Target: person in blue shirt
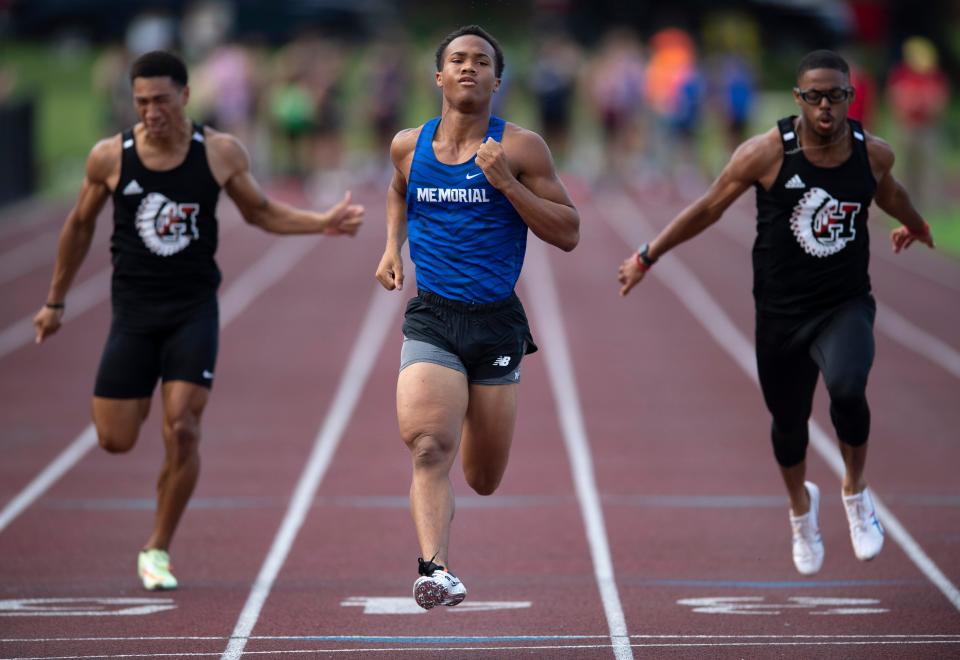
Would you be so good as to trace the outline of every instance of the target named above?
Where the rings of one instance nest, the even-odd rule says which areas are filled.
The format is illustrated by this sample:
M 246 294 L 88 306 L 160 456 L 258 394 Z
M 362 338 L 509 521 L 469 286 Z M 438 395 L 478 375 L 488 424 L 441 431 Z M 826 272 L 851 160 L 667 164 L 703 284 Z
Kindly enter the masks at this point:
M 390 149 L 395 170 L 387 194 L 387 244 L 375 276 L 387 290 L 401 290 L 405 279 L 401 248 L 409 238 L 411 258 L 416 266 L 418 293 L 406 306 L 396 407 L 401 435 L 412 455 L 411 510 L 421 550 L 413 596 L 423 609 L 459 604 L 467 594 L 463 583 L 448 570 L 448 551 L 454 499 L 448 472 L 460 448 L 465 479 L 479 495 L 492 495 L 505 473 L 515 423 L 521 359 L 536 350 L 521 303 L 513 291 L 522 267 L 528 229 L 539 238 L 568 252 L 579 242 L 579 215 L 557 174 L 550 151 L 541 136 L 492 115 L 491 102 L 503 76 L 504 58 L 498 42 L 482 28 L 474 25 L 457 28 L 442 41 L 436 52 L 436 84 L 443 94 L 441 116 L 396 134 Z

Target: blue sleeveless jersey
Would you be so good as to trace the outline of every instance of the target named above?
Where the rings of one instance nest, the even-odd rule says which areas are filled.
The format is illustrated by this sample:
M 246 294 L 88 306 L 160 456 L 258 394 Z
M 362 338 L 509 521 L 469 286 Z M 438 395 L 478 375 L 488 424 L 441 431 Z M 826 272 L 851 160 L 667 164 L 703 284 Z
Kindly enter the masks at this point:
M 472 156 L 465 164 L 449 165 L 438 162 L 431 143 L 441 118 L 437 117 L 424 124 L 418 139 L 411 166 L 407 192 L 408 238 L 418 286 L 450 299 L 472 303 L 484 303 L 503 300 L 512 294 L 522 267 L 526 246 L 527 226 L 509 200 L 488 182 Z M 503 119 L 491 116 L 486 136 L 501 142 L 505 124 Z

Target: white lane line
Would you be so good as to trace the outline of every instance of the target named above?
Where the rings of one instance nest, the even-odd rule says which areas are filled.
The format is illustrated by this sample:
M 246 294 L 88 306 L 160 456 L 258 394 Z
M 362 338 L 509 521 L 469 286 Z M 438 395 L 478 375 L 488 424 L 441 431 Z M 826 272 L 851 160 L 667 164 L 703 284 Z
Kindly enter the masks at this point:
M 903 347 L 930 360 L 935 365 L 942 368 L 955 377 L 960 378 L 960 352 L 942 340 L 922 329 L 894 310 L 888 305 L 878 302 L 878 311 L 876 323 L 878 329 Z M 744 247 L 752 247 L 752 238 L 748 237 L 738 226 L 721 222 L 716 225 L 723 233 Z M 895 258 L 889 258 L 889 263 L 899 263 Z
M 68 306 L 66 313 L 67 320 L 71 319 L 89 310 L 108 298 L 110 290 L 111 267 L 107 267 L 93 275 L 71 290 Z M 0 359 L 10 353 L 34 342 L 35 338 L 33 319 L 35 312 L 15 322 L 0 332 Z
M 536 322 L 537 331 L 543 339 L 544 354 L 574 481 L 589 544 L 596 578 L 610 632 L 615 657 L 619 660 L 633 659 L 623 611 L 616 583 L 600 498 L 598 494 L 589 442 L 582 415 L 563 317 L 545 245 L 540 240 L 532 240 L 528 246 L 529 259 L 524 282 Z
M 46 264 L 48 259 L 55 255 L 58 233 L 50 231 L 44 233 L 28 242 L 10 249 L 0 256 L 0 284 L 3 284 Z
M 739 330 L 690 269 L 674 254 L 670 254 L 651 271 L 677 298 L 749 377 L 757 385 L 758 382 L 753 345 Z M 876 506 L 891 537 L 896 541 L 919 570 L 937 587 L 956 609 L 960 610 L 960 591 L 934 563 L 895 516 L 883 503 L 877 493 L 873 490 Z M 629 246 L 635 245 L 639 235 L 654 236 L 654 228 L 645 218 L 642 210 L 625 195 L 609 192 L 604 211 L 601 215 Z M 845 470 L 839 450 L 819 424 L 811 417 L 809 425 L 811 445 L 841 479 Z
M 329 411 L 315 439 L 313 449 L 297 484 L 286 513 L 237 621 L 229 643 L 222 656 L 222 660 L 236 660 L 243 655 L 248 636 L 252 631 L 279 572 L 288 555 L 332 458 L 389 331 L 394 329 L 400 306 L 405 299 L 400 293 L 384 291 L 377 283 L 365 317 Z
M 960 634 L 739 634 L 631 634 L 630 640 L 770 640 L 855 641 L 859 640 L 872 641 L 907 640 L 960 642 Z M 249 640 L 308 642 L 326 641 L 347 643 L 352 642 L 390 641 L 397 642 L 422 642 L 426 639 L 438 642 L 455 639 L 459 640 L 500 642 L 511 641 L 545 641 L 607 639 L 609 635 L 566 635 L 522 634 L 501 636 L 479 637 L 457 635 L 437 636 L 411 635 L 356 635 L 345 634 L 341 635 L 278 635 L 248 636 Z M 231 637 L 217 636 L 172 636 L 69 637 L 11 638 L 0 639 L 0 643 L 122 642 L 133 641 L 228 641 Z
M 310 236 L 292 240 L 281 239 L 275 242 L 262 257 L 236 279 L 220 298 L 220 324 L 221 330 L 239 315 L 262 292 L 283 278 L 322 238 Z M 69 446 L 0 511 L 0 532 L 48 490 L 55 482 L 75 465 L 91 449 L 96 445 L 96 433 L 91 423 L 71 442 Z M 91 277 L 71 295 L 71 308 L 83 307 L 84 304 L 91 305 L 97 291 L 102 291 L 106 295 L 108 288 L 105 283 L 93 282 Z M 102 273 L 109 278 L 109 269 Z
M 72 468 L 97 442 L 96 433 L 92 424 L 86 427 L 48 466 L 11 500 L 6 504 L 0 513 L 0 533 L 27 508 L 52 486 L 61 476 Z
M 109 297 L 112 266 L 108 266 L 72 288 L 69 295 L 66 318 L 70 320 L 88 311 Z M 0 358 L 35 341 L 35 332 L 33 326 L 34 311 L 31 314 L 15 322 L 0 332 Z M 232 228 L 239 226 L 238 216 L 234 213 L 227 213 L 220 222 L 221 238 Z M 55 242 L 47 246 L 49 255 L 55 256 L 56 246 Z M 317 240 L 317 236 L 299 237 L 303 240 Z M 0 274 L 4 270 L 0 266 Z
M 339 654 L 392 654 L 413 653 L 428 655 L 444 652 L 473 652 L 488 658 L 491 651 L 528 653 L 535 650 L 566 651 L 593 650 L 613 648 L 611 644 L 556 644 L 549 645 L 473 646 L 432 646 L 345 648 L 284 649 L 248 651 L 246 655 L 257 655 L 272 656 L 276 655 Z M 901 645 L 960 645 L 960 639 L 951 640 L 833 641 L 730 642 L 644 643 L 631 643 L 630 648 L 714 648 L 737 647 L 866 646 Z M 217 654 L 208 652 L 181 652 L 177 653 L 135 653 L 57 656 L 24 656 L 0 658 L 0 660 L 82 660 L 128 658 L 189 657 L 209 657 Z
M 960 378 L 960 352 L 938 338 L 920 328 L 885 304 L 878 302 L 877 326 L 888 336 L 908 349 L 925 357 L 933 363 L 947 371 L 956 378 Z

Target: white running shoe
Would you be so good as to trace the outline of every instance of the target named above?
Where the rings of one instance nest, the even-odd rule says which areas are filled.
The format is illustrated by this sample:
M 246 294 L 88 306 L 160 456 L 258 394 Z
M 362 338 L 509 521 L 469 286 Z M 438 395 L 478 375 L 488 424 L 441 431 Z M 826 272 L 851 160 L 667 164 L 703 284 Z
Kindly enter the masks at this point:
M 802 575 L 812 575 L 818 572 L 822 565 L 824 557 L 824 548 L 818 525 L 819 502 L 820 496 L 818 487 L 807 480 L 804 485 L 808 493 L 810 501 L 810 509 L 806 514 L 799 516 L 790 515 L 790 521 L 792 529 L 792 556 L 796 568 Z
M 467 593 L 464 585 L 458 578 L 441 566 L 430 561 L 425 561 L 421 558 L 418 559 L 420 576 L 416 581 L 413 588 L 413 595 L 418 605 L 424 609 L 429 610 L 439 605 L 454 606 L 463 601 Z
M 172 574 L 169 553 L 160 549 L 152 548 L 142 550 L 138 557 L 138 573 L 146 590 L 167 590 L 174 589 L 179 585 L 176 577 Z
M 860 493 L 850 496 L 843 496 L 843 500 L 849 525 L 851 540 L 856 557 L 862 561 L 869 561 L 879 554 L 883 545 L 885 532 L 877 516 L 875 506 L 868 487 Z

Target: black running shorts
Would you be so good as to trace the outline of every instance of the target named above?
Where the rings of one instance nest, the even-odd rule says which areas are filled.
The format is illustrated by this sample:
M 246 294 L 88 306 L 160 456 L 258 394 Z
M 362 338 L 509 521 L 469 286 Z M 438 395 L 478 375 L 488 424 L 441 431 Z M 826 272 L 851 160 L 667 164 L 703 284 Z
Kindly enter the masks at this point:
M 533 340 L 522 304 L 515 293 L 503 300 L 491 303 L 473 304 L 448 299 L 421 288 L 416 296 L 407 303 L 403 327 L 404 337 L 434 345 L 458 357 L 466 369 L 469 383 L 497 382 L 515 372 L 524 355 L 535 352 L 537 348 Z
M 194 309 L 189 316 L 175 322 L 146 328 L 132 327 L 115 313 L 98 370 L 94 392 L 97 397 L 122 399 L 151 397 L 158 378 L 164 382 L 175 380 L 187 381 L 208 388 L 212 386 L 218 346 L 219 316 L 216 297 Z

